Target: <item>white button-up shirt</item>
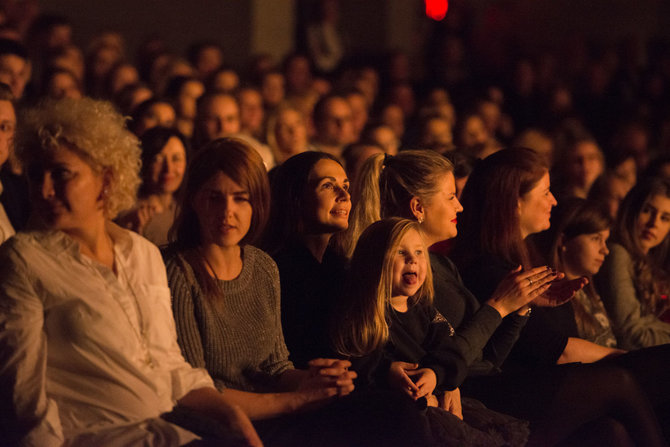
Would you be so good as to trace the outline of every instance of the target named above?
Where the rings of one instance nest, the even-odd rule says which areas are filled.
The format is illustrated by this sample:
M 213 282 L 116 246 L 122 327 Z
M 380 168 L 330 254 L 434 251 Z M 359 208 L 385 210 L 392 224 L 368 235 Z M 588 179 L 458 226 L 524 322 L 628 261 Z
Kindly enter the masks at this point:
M 22 444 L 40 446 L 84 443 L 90 445 L 131 445 L 127 434 L 134 429 L 144 432 L 161 431 L 164 425 L 177 432 L 175 445 L 196 438 L 190 433 L 155 419 L 162 413 L 170 411 L 178 400 L 193 389 L 214 386 L 205 370 L 194 368 L 184 360 L 177 342 L 164 264 L 156 247 L 138 235 L 110 224 L 108 228 L 114 241 L 116 275 L 109 269 L 80 254 L 78 244 L 62 232 L 20 233 L 0 247 L 0 431 L 27 432 Z M 157 435 L 164 439 L 175 437 L 172 433 Z M 125 440 L 115 439 L 114 433 L 123 435 Z

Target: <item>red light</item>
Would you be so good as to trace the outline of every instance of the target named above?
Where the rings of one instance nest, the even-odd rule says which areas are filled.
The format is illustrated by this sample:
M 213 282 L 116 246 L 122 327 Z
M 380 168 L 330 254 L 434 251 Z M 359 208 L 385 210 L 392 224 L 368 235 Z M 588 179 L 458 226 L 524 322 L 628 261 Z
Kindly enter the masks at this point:
M 446 15 L 448 8 L 448 0 L 425 0 L 426 10 L 426 15 L 432 19 L 438 21 L 442 20 Z

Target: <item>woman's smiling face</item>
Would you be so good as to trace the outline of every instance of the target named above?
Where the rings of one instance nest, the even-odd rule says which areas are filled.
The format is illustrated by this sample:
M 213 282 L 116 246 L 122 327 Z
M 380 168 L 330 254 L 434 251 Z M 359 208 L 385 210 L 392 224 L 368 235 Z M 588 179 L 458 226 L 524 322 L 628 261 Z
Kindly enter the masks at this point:
M 519 220 L 522 237 L 524 240 L 528 235 L 540 232 L 549 228 L 550 224 L 551 209 L 557 204 L 557 202 L 550 190 L 550 181 L 549 174 L 547 171 L 544 175 L 533 188 L 521 197 L 518 202 L 519 212 Z
M 340 164 L 330 159 L 320 159 L 312 168 L 310 172 L 304 202 L 303 219 L 305 226 L 305 231 L 310 234 L 319 234 L 334 233 L 348 229 L 348 221 L 351 204 L 349 192 L 349 181 L 345 172 Z

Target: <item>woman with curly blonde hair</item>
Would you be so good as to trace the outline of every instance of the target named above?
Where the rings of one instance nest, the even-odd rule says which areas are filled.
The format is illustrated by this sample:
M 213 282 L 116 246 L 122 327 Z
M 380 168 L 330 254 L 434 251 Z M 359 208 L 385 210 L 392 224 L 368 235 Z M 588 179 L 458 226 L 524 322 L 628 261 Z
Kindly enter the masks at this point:
M 110 222 L 119 210 L 132 206 L 139 181 L 139 148 L 137 139 L 125 127 L 125 121 L 109 103 L 87 99 L 46 102 L 26 113 L 17 140 L 17 155 L 29 173 L 35 231 L 20 233 L 5 243 L 0 251 L 0 384 L 0 431 L 9 445 L 145 445 L 175 446 L 189 443 L 199 436 L 166 420 L 177 420 L 176 413 L 170 413 L 176 403 L 183 411 L 203 413 L 221 424 L 221 432 L 243 437 L 252 445 L 261 444 L 247 416 L 218 392 L 206 372 L 190 366 L 184 359 L 177 342 L 165 270 L 158 249 L 143 238 Z

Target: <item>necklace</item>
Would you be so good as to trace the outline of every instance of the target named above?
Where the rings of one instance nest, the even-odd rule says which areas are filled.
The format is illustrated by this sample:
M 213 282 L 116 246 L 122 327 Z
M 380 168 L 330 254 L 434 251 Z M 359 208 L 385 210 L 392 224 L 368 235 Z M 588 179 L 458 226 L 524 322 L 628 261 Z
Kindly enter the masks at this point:
M 216 272 L 213 267 L 210 263 L 202 249 L 199 248 L 198 250 L 201 256 L 204 260 L 206 265 L 211 271 L 218 283 L 220 280 Z
M 125 269 L 120 262 L 115 262 L 118 271 L 123 277 L 126 288 L 131 294 L 133 298 L 133 303 L 137 313 L 139 327 L 135 327 L 130 316 L 124 307 L 120 305 L 130 325 L 133 329 L 142 349 L 145 353 L 144 363 L 148 365 L 149 367 L 154 368 L 155 364 L 149 350 L 148 345 L 147 333 L 143 314 L 142 313 L 138 298 L 126 272 Z

